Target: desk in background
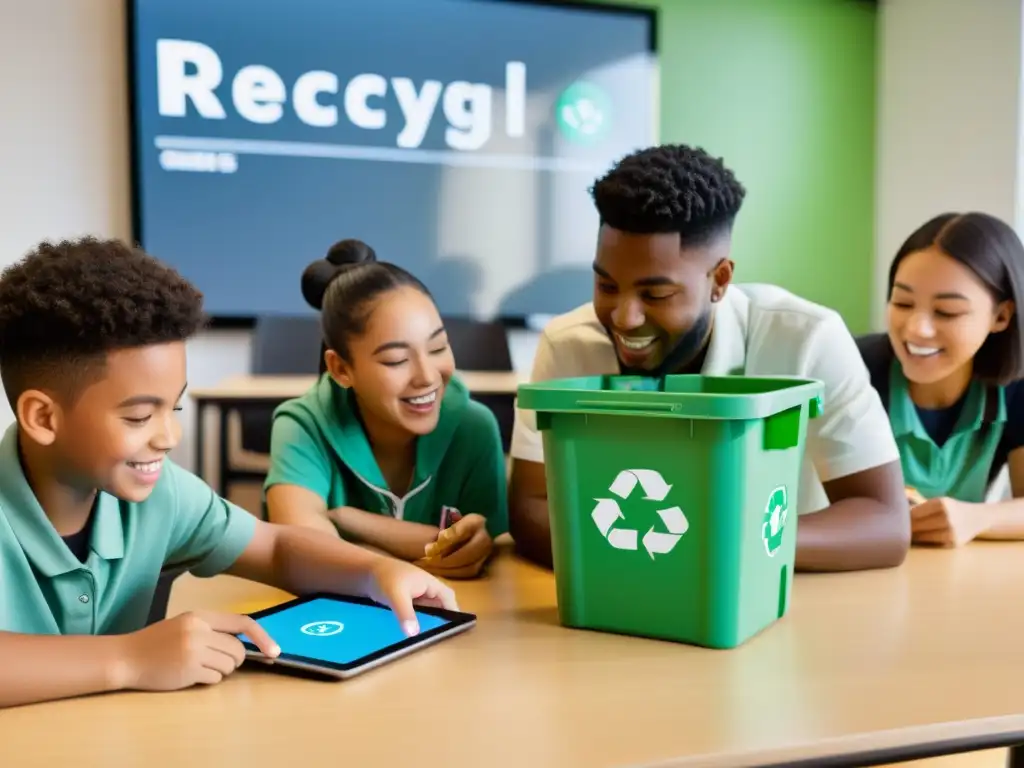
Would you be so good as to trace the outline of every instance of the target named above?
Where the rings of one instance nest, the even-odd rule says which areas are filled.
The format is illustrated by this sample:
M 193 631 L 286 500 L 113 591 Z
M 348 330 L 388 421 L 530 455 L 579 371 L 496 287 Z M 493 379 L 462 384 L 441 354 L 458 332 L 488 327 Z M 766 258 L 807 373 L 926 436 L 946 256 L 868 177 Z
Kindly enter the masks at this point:
M 559 627 L 553 576 L 514 557 L 504 543 L 487 579 L 456 584 L 461 607 L 480 615 L 475 629 L 346 682 L 318 682 L 244 667 L 218 686 L 167 694 L 123 693 L 19 708 L 0 713 L 0 744 L 18 765 L 132 766 L 319 765 L 455 767 L 694 766 L 720 768 L 747 766 L 865 766 L 1024 743 L 1024 612 L 1018 609 L 1024 574 L 1024 544 L 977 543 L 958 551 L 914 549 L 901 569 L 847 574 L 797 575 L 790 615 L 737 650 L 722 651 Z M 203 579 L 183 576 L 172 594 L 171 614 L 193 609 L 251 611 L 287 599 L 284 593 L 230 577 Z
M 229 461 L 228 438 L 228 421 L 230 412 L 248 407 L 273 407 L 286 400 L 302 395 L 314 384 L 318 377 L 314 375 L 296 376 L 237 376 L 229 378 L 212 387 L 200 387 L 189 392 L 196 405 L 195 438 L 195 472 L 216 488 L 220 495 L 227 497 L 231 481 L 241 479 L 263 479 L 263 470 L 249 466 L 236 467 Z M 515 372 L 460 371 L 455 375 L 466 384 L 474 398 L 491 408 L 503 425 L 503 439 L 506 443 L 506 452 L 517 387 L 526 380 Z M 216 408 L 218 413 L 216 465 L 212 473 L 208 472 L 206 465 L 206 415 L 209 408 Z

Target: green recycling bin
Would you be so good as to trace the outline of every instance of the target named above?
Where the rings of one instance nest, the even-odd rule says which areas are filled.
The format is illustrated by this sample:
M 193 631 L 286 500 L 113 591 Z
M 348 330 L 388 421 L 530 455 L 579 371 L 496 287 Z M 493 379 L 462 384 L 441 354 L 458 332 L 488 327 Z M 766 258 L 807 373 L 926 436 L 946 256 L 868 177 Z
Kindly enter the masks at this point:
M 808 420 L 821 414 L 823 384 L 816 380 L 782 377 L 676 375 L 663 377 L 604 376 L 558 379 L 519 386 L 518 407 L 535 412 L 544 447 L 559 617 L 564 626 L 657 638 L 715 648 L 735 648 L 782 617 L 789 607 L 796 538 L 798 493 Z

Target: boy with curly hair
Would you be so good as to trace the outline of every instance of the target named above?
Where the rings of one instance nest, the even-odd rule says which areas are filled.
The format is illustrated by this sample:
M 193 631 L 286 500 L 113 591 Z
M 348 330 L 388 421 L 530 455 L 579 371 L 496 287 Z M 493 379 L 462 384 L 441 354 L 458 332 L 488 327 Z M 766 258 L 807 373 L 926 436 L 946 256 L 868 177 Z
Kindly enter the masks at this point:
M 274 641 L 250 617 L 193 612 L 146 625 L 161 569 L 187 570 L 202 578 L 224 572 L 300 594 L 319 591 L 365 594 L 391 607 L 407 633 L 417 632 L 413 601 L 456 608 L 453 592 L 429 574 L 410 565 L 308 530 L 265 523 L 215 494 L 205 483 L 167 458 L 181 437 L 176 413 L 186 388 L 186 340 L 203 325 L 202 294 L 179 274 L 142 251 L 115 240 L 86 239 L 43 244 L 0 275 L 0 377 L 17 420 L 0 439 L 0 658 L 18 661 L 0 664 L 0 707 L 121 689 L 168 690 L 221 681 L 244 661 L 244 648 L 235 635 L 244 632 L 270 658 L 280 653 Z

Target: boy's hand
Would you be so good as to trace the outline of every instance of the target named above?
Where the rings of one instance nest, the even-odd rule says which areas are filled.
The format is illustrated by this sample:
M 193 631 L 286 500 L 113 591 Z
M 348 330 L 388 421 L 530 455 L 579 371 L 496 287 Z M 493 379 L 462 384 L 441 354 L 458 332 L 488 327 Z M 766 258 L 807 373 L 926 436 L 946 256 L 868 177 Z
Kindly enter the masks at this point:
M 158 622 L 143 629 L 123 636 L 124 643 L 123 660 L 124 688 L 155 691 L 176 690 L 198 684 L 215 684 L 234 671 L 245 660 L 245 648 L 235 634 L 244 633 L 270 660 L 279 655 L 280 649 L 258 623 L 248 616 L 205 612 L 191 612 Z
M 458 611 L 458 607 L 454 592 L 436 578 L 414 565 L 389 557 L 382 557 L 371 568 L 367 595 L 376 601 L 391 608 L 400 622 L 403 630 L 409 636 L 417 634 L 420 630 L 413 608 L 413 603 Z

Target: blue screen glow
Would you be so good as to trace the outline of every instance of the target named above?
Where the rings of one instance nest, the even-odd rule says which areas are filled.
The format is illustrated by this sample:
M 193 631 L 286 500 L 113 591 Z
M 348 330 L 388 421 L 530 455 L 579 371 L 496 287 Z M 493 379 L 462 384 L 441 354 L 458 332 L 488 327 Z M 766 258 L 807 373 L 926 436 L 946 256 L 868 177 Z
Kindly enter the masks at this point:
M 388 608 L 362 605 L 322 598 L 318 598 L 256 620 L 279 645 L 283 653 L 340 664 L 348 664 L 402 641 L 406 637 L 392 611 Z M 451 623 L 445 619 L 417 612 L 421 633 Z M 249 638 L 243 635 L 239 639 L 252 643 Z

